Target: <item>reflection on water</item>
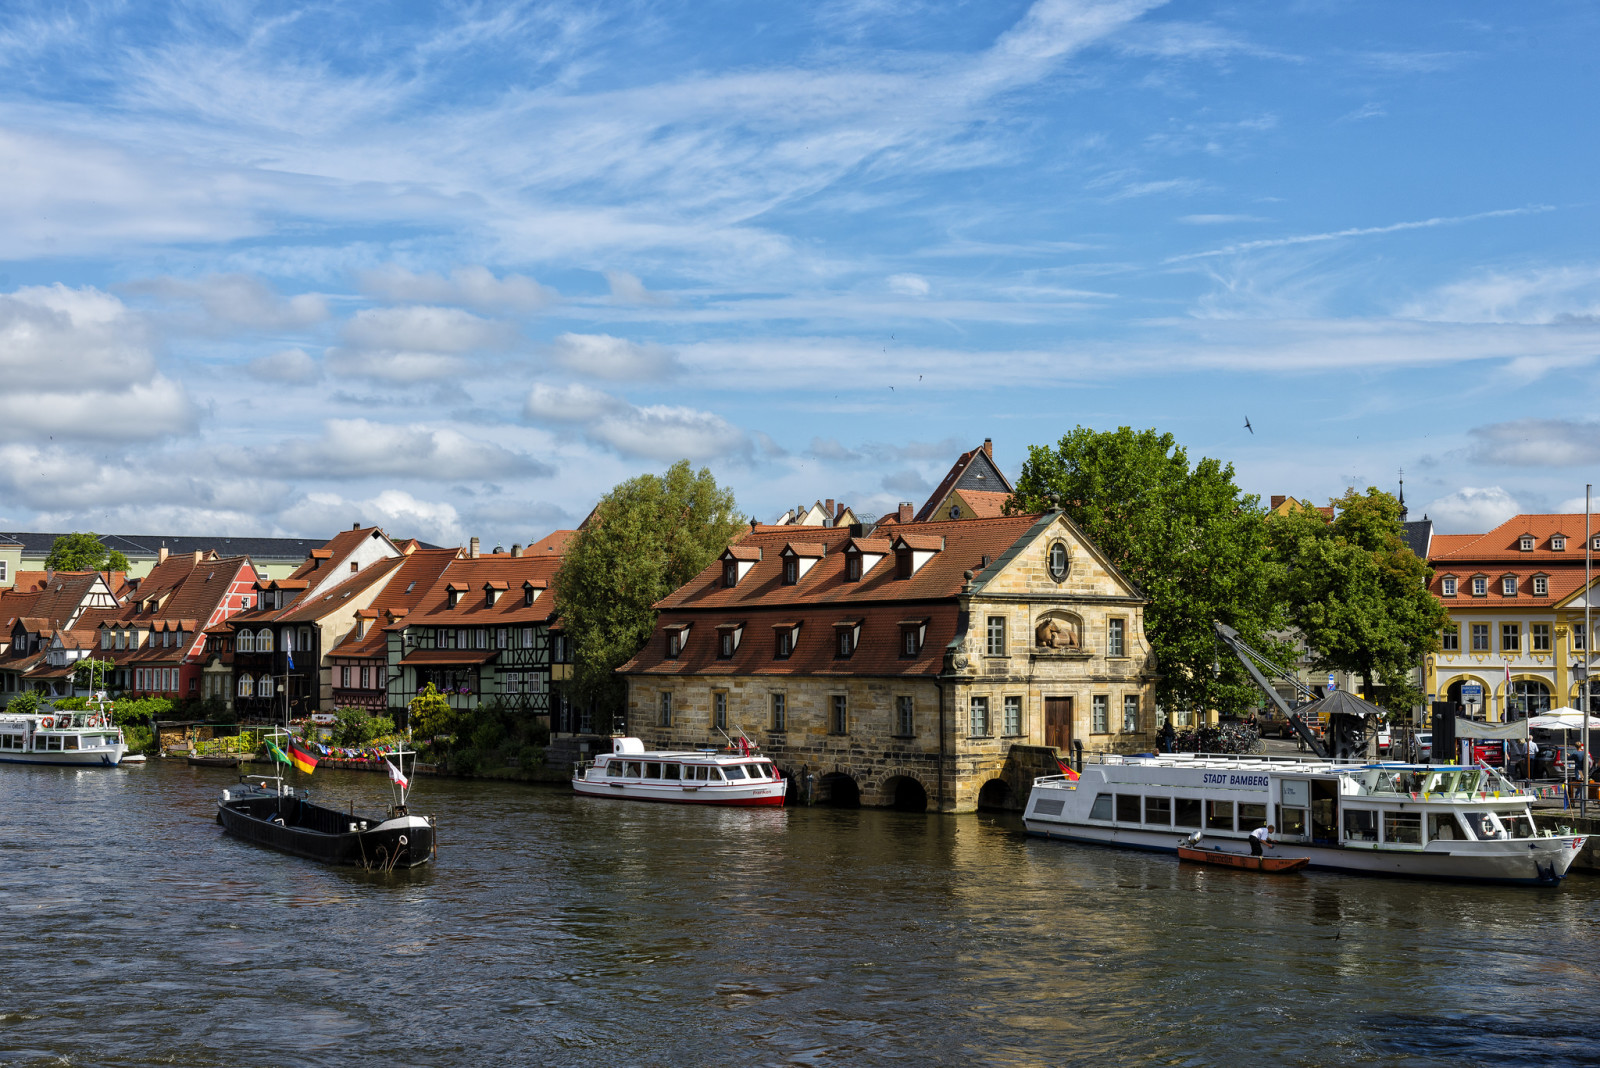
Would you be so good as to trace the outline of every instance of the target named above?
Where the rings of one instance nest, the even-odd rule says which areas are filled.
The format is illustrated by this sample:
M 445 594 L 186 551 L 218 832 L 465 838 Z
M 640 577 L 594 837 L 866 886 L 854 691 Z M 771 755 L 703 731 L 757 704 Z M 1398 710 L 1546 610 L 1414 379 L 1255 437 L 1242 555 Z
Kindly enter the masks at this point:
M 318 866 L 224 838 L 212 817 L 225 772 L 160 762 L 115 771 L 0 768 L 0 909 L 10 931 L 0 950 L 0 1064 L 339 1064 L 807 1063 L 971 1063 L 1033 1065 L 1089 1062 L 1426 1064 L 1600 1062 L 1592 1005 L 1600 995 L 1600 881 L 1575 875 L 1561 890 L 1496 889 L 1312 874 L 1271 878 L 1181 866 L 1164 857 L 1026 840 L 1012 819 L 833 810 L 704 810 L 573 798 L 562 790 L 424 780 L 413 807 L 440 817 L 439 866 L 386 876 Z M 314 780 L 322 799 L 376 803 L 384 785 L 374 775 L 321 771 Z

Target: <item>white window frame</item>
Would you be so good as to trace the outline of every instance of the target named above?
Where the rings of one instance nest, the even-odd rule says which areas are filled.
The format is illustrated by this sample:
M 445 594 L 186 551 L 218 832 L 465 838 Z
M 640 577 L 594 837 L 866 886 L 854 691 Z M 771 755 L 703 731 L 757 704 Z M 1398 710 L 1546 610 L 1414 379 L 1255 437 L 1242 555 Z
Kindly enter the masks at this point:
M 1107 620 L 1108 632 L 1107 656 L 1114 658 L 1126 657 L 1126 620 L 1119 617 L 1114 617 Z
M 975 695 L 969 698 L 969 736 L 981 738 L 990 736 L 990 729 L 988 697 Z
M 1091 701 L 1092 717 L 1091 734 L 1109 734 L 1109 694 L 1094 694 Z
M 1002 735 L 1008 737 L 1016 737 L 1021 735 L 1022 711 L 1022 698 L 1018 695 L 1008 695 L 1003 697 Z
M 1123 733 L 1137 733 L 1140 728 L 1141 711 L 1140 706 L 1140 698 L 1136 695 L 1124 695 L 1123 704 L 1122 729 Z
M 1532 580 L 1533 586 L 1533 595 L 1542 597 L 1548 595 L 1548 580 L 1546 576 L 1534 576 Z
M 1442 579 L 1441 588 L 1442 596 L 1449 597 L 1455 597 L 1457 594 L 1457 579 L 1453 576 L 1448 576 Z

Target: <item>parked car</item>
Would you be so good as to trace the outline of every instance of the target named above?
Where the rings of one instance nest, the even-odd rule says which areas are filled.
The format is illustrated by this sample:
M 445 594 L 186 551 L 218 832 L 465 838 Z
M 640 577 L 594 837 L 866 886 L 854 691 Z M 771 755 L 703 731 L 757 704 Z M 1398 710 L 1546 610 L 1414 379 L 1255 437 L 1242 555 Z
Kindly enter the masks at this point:
M 1432 736 L 1431 731 L 1418 732 L 1417 738 L 1421 752 L 1420 753 L 1420 759 L 1425 762 L 1432 760 Z
M 1376 738 L 1378 756 L 1386 756 L 1389 754 L 1391 745 L 1391 730 L 1387 725 L 1379 728 Z

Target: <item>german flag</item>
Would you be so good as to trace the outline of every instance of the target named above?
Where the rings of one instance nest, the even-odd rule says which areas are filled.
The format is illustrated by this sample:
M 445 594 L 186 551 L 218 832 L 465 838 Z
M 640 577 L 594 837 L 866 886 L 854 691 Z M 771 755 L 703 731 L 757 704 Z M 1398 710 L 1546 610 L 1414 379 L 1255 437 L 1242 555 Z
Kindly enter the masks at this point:
M 295 768 L 308 775 L 312 773 L 318 761 L 313 757 L 298 747 L 294 742 L 290 742 L 288 752 L 289 759 Z
M 1056 761 L 1064 777 L 1069 781 L 1077 782 L 1080 778 L 1079 774 L 1068 765 L 1058 758 Z

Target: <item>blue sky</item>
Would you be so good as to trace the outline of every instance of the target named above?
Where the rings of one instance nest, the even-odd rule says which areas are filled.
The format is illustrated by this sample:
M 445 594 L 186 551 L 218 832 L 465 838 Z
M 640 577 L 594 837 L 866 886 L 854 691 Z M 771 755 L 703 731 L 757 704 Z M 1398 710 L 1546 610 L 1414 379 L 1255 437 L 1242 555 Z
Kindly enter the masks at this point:
M 1600 467 L 1594 367 L 1600 348 L 1593 59 L 1600 10 L 1587 3 L 1223 3 L 1081 0 L 970 3 L 825 0 L 808 4 L 11 3 L 0 11 L 0 516 L 4 528 L 322 536 L 357 519 L 434 541 L 524 542 L 579 519 L 613 483 L 684 456 L 709 466 L 760 519 L 829 496 L 872 514 L 924 496 L 958 453 L 990 436 L 1005 470 L 1078 424 L 1169 429 L 1191 451 L 1232 461 L 1246 490 L 1326 500 L 1349 485 L 1393 487 L 1403 466 L 1409 503 L 1448 531 L 1481 530 L 1515 512 L 1578 507 Z

